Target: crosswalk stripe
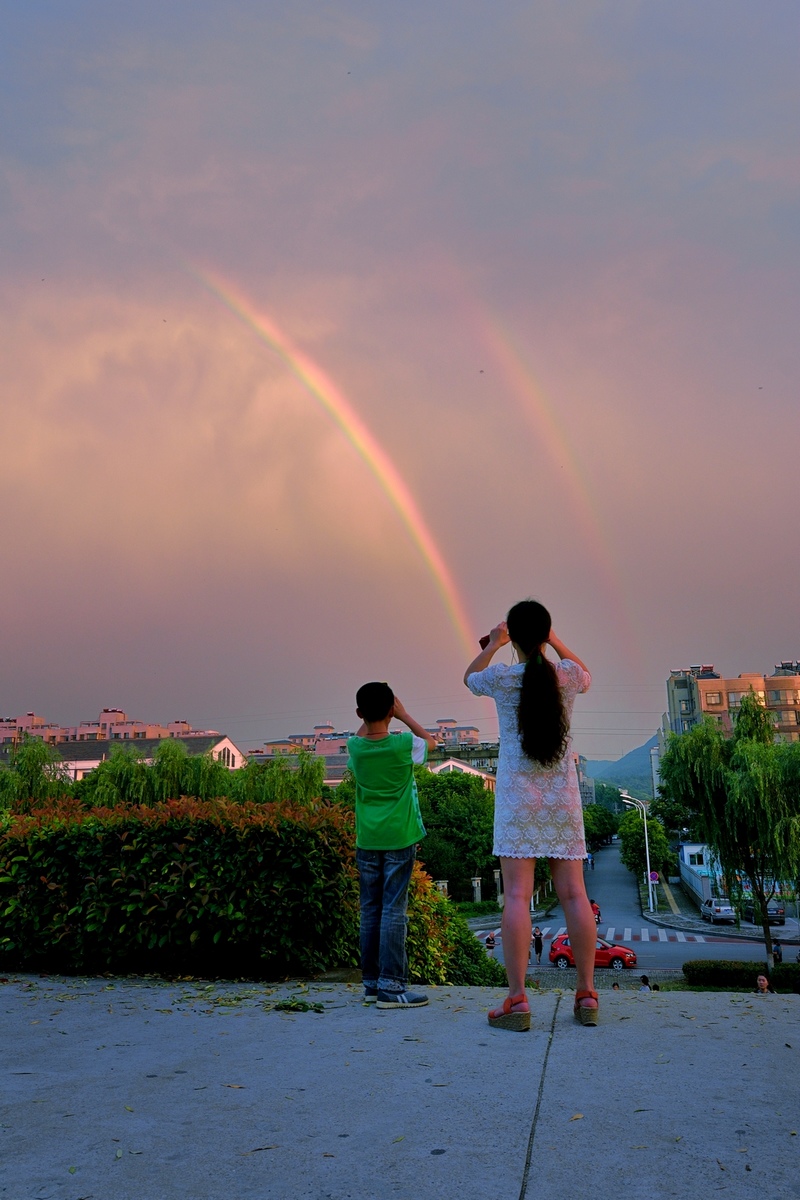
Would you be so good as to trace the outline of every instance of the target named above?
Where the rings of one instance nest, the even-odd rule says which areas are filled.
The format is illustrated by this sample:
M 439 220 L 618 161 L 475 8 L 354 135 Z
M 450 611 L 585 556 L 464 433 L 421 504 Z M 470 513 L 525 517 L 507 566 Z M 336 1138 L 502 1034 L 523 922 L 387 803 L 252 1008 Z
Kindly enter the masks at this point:
M 661 928 L 659 931 L 659 941 L 664 942 L 668 942 L 668 937 L 667 933 L 665 929 Z
M 695 935 L 695 939 L 694 937 L 695 942 L 701 943 L 705 943 L 706 940 L 704 936 L 700 935 Z
M 557 937 L 562 935 L 562 934 L 566 933 L 566 926 L 559 928 L 555 936 Z
M 607 941 L 613 941 L 616 931 L 615 927 L 608 927 L 605 936 Z
M 545 926 L 542 930 L 542 934 L 543 938 L 547 936 L 550 932 L 551 928 L 550 926 Z
M 643 927 L 641 931 L 641 940 L 649 942 L 650 938 L 650 930 Z
M 623 934 L 623 941 L 626 942 L 632 940 L 632 931 L 630 927 L 625 927 Z
M 686 942 L 686 937 L 681 931 L 677 931 L 676 936 L 678 942 Z

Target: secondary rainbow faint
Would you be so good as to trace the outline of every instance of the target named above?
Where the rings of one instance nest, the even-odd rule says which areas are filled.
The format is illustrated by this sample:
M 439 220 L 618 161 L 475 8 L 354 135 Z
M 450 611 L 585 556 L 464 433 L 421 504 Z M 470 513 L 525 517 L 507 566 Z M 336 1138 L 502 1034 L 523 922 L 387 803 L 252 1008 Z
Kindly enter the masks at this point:
M 389 457 L 344 395 L 316 362 L 297 347 L 272 319 L 259 310 L 232 285 L 206 270 L 187 264 L 191 274 L 259 337 L 287 366 L 304 387 L 333 419 L 370 470 L 403 523 L 426 566 L 457 636 L 470 657 L 476 652 L 476 642 L 463 600 L 435 539 L 409 488 Z
M 473 318 L 484 342 L 501 369 L 512 393 L 538 441 L 543 442 L 554 464 L 563 469 L 565 494 L 571 501 L 588 549 L 601 573 L 607 591 L 614 601 L 616 610 L 623 618 L 625 637 L 639 664 L 641 657 L 641 647 L 635 620 L 620 580 L 613 552 L 597 515 L 595 503 L 585 481 L 585 477 L 565 431 L 561 427 L 554 408 L 513 338 L 491 311 L 483 305 L 474 302 L 472 310 Z

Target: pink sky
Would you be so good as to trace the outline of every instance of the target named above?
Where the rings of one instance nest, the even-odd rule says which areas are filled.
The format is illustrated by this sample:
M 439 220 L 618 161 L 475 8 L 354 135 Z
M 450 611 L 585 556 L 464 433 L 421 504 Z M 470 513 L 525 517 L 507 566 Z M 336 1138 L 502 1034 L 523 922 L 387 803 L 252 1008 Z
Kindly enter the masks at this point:
M 351 727 L 354 689 L 367 678 L 387 678 L 422 721 L 449 716 L 494 733 L 493 711 L 462 688 L 465 650 L 422 555 L 362 454 L 282 359 L 196 279 L 193 266 L 228 281 L 334 383 L 405 482 L 446 563 L 477 640 L 520 597 L 533 594 L 550 606 L 557 631 L 592 667 L 594 688 L 576 707 L 575 747 L 591 757 L 615 757 L 646 739 L 658 725 L 669 668 L 705 661 L 732 675 L 800 656 L 797 615 L 798 273 L 798 8 L 789 2 L 562 3 L 254 4 L 248 0 L 119 6 L 53 3 L 22 7 L 9 20 L 2 90 L 0 331 L 3 657 L 0 703 L 4 716 L 32 709 L 62 723 L 93 717 L 104 704 L 150 720 L 184 719 L 225 730 L 245 747 L 328 720 Z

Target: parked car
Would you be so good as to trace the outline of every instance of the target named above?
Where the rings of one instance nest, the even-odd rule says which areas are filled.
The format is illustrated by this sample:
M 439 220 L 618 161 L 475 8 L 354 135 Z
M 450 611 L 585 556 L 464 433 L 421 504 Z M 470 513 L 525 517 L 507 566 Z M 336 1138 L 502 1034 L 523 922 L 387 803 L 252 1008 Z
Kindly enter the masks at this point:
M 618 970 L 635 966 L 637 961 L 636 952 L 623 945 L 613 943 L 599 937 L 596 942 L 595 968 L 612 968 Z M 574 966 L 574 958 L 568 935 L 562 934 L 553 939 L 549 953 L 550 962 L 559 969 L 565 969 Z
M 767 907 L 768 921 L 769 925 L 785 925 L 786 921 L 785 916 L 785 910 L 782 904 L 776 900 L 768 901 Z M 761 919 L 760 913 L 756 907 L 754 901 L 750 900 L 745 902 L 744 911 L 744 919 L 749 922 L 760 924 Z
M 712 898 L 707 900 L 701 905 L 700 912 L 703 919 L 709 920 L 712 924 L 722 921 L 729 921 L 735 924 L 736 918 L 736 914 L 735 910 L 728 899 L 724 898 Z

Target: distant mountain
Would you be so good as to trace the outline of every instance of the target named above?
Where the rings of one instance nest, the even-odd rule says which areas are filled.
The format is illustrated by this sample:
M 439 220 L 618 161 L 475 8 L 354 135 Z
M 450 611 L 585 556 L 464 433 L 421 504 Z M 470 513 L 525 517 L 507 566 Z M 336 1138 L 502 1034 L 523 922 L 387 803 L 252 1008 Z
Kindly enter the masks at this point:
M 646 799 L 652 798 L 652 780 L 650 766 L 650 749 L 657 744 L 657 738 L 655 734 L 643 745 L 631 751 L 615 762 L 599 760 L 587 760 L 586 772 L 589 777 L 628 791 L 635 797 Z

